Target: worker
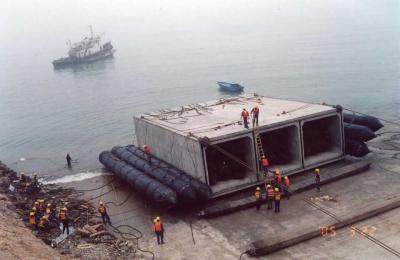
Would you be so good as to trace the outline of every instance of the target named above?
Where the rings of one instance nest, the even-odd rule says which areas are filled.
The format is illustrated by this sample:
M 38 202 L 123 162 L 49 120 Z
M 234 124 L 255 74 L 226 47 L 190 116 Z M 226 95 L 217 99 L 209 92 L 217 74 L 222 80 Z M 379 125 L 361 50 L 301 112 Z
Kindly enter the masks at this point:
M 65 207 L 61 209 L 58 217 L 63 226 L 63 230 L 62 231 L 64 235 L 66 229 L 67 232 L 67 235 L 69 235 L 69 221 L 67 213 L 67 208 Z
M 275 169 L 275 187 L 281 188 L 279 187 L 281 187 L 282 179 L 281 174 L 279 169 Z
M 284 180 L 283 185 L 284 183 L 283 187 L 284 195 L 285 196 L 288 198 L 286 199 L 290 199 L 290 191 L 289 193 L 290 186 L 291 184 L 289 179 L 288 176 L 284 176 Z
M 38 188 L 39 185 L 38 180 L 37 173 L 35 172 L 33 173 L 33 177 L 32 184 L 34 189 Z
M 320 170 L 321 169 L 317 168 L 315 170 L 315 183 L 317 191 L 321 191 L 320 186 Z
M 146 154 L 147 160 L 148 160 L 150 165 L 151 165 L 151 150 L 149 146 L 147 145 L 143 145 L 143 149 L 145 156 Z
M 24 172 L 21 172 L 20 175 L 19 184 L 22 185 L 26 183 L 26 176 Z
M 49 203 L 48 203 L 46 208 L 45 210 L 45 214 L 48 218 L 48 222 L 49 221 L 55 220 L 55 212 L 56 211 L 52 210 L 52 205 Z
M 112 225 L 111 221 L 103 202 L 101 200 L 99 203 L 98 211 L 101 215 L 104 226 L 105 225 L 107 224 L 107 221 L 109 225 Z
M 160 244 L 164 244 L 164 238 L 163 240 L 164 234 L 164 228 L 159 216 L 158 215 L 154 221 L 153 220 L 154 227 L 154 231 L 156 235 L 157 239 L 157 243 Z
M 72 159 L 69 154 L 70 153 L 67 153 L 66 158 L 68 167 L 71 168 L 72 167 L 71 163 Z
M 42 231 L 46 230 L 48 227 L 48 218 L 45 214 L 44 216 L 42 216 L 38 225 L 39 229 Z
M 281 194 L 279 188 L 275 188 L 274 196 L 275 202 L 275 213 L 281 212 L 280 211 L 280 204 Z
M 268 210 L 273 209 L 274 194 L 274 190 L 272 186 L 269 184 L 268 183 L 266 187 L 267 199 L 267 208 Z
M 36 220 L 35 211 L 30 211 L 29 216 L 29 225 L 31 225 L 31 227 L 36 227 Z
M 241 117 L 243 120 L 244 127 L 247 129 L 249 128 L 248 125 L 248 120 L 249 114 L 248 112 L 244 107 L 243 110 L 241 114 Z
M 254 194 L 256 202 L 256 209 L 259 210 L 260 210 L 261 204 L 261 199 L 262 199 L 261 195 L 261 191 L 260 187 L 256 187 L 256 190 Z
M 38 206 L 38 211 L 44 213 L 45 210 L 45 206 L 44 199 L 39 199 L 38 202 L 39 203 Z
M 259 112 L 259 108 L 257 104 L 254 108 L 252 108 L 251 112 L 252 120 L 252 124 L 254 128 L 255 122 L 258 127 L 258 120 Z
M 261 162 L 263 170 L 265 175 L 267 176 L 268 172 L 269 161 L 268 160 L 265 156 L 264 154 L 261 159 Z

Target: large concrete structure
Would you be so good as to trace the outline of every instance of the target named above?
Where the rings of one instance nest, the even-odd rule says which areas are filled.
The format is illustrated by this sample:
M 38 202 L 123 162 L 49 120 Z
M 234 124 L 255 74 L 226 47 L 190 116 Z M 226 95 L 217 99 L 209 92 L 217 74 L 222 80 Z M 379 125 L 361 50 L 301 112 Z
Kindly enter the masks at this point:
M 210 185 L 215 196 L 227 193 L 248 187 L 263 181 L 259 161 L 259 153 L 256 140 L 258 133 L 261 140 L 263 149 L 270 162 L 272 169 L 279 168 L 283 173 L 289 175 L 338 160 L 344 158 L 344 139 L 343 134 L 342 111 L 331 106 L 291 101 L 255 95 L 246 95 L 186 106 L 180 108 L 145 114 L 135 117 L 135 128 L 138 145 L 150 145 L 153 154 L 191 175 Z M 257 104 L 260 110 L 259 126 L 254 128 L 251 124 L 249 129 L 245 129 L 240 118 L 242 109 L 246 108 L 249 112 Z M 202 141 L 206 137 L 207 142 Z

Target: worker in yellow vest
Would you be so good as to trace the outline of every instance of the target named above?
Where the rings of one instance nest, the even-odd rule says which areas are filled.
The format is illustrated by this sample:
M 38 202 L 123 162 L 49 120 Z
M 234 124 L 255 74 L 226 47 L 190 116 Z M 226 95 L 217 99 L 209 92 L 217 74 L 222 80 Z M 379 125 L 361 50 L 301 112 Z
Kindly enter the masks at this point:
M 112 224 L 110 220 L 110 218 L 107 212 L 107 210 L 103 202 L 101 200 L 99 203 L 98 211 L 101 215 L 103 223 L 105 226 L 108 222 L 109 225 L 113 225 Z
M 48 217 L 45 215 L 41 217 L 40 221 L 38 226 L 41 231 L 45 231 L 48 227 Z
M 261 202 L 262 196 L 260 187 L 257 187 L 255 192 L 254 194 L 256 202 L 256 209 L 259 210 L 260 210 L 261 204 Z
M 154 231 L 157 237 L 157 243 L 160 244 L 164 244 L 164 228 L 159 216 L 157 216 L 155 220 L 153 222 Z
M 31 227 L 36 228 L 36 218 L 35 213 L 36 215 L 35 211 L 31 211 L 29 215 L 29 225 L 30 223 Z

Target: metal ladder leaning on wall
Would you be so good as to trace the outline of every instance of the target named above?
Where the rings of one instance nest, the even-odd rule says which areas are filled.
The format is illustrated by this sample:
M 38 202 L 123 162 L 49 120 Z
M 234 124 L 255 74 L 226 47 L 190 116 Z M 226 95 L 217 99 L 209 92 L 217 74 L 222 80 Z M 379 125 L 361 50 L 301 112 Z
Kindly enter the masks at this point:
M 255 128 L 254 127 L 254 132 L 256 140 L 257 151 L 258 157 L 258 162 L 261 164 L 263 156 L 265 156 L 266 158 L 264 151 L 260 135 L 258 128 L 259 127 Z M 260 180 L 268 180 L 268 174 L 263 174 L 263 169 L 262 167 L 262 171 L 258 171 L 261 173 L 259 174 Z

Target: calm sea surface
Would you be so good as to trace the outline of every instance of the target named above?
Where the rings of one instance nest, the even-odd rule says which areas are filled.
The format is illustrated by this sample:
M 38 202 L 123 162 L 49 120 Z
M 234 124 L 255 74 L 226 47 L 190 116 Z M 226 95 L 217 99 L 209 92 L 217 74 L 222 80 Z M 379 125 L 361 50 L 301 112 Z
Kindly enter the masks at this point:
M 290 99 L 338 104 L 391 120 L 400 121 L 400 0 L 333 1 L 281 0 L 264 1 L 246 0 L 175 1 L 145 0 L 40 1 L 4 0 L 0 12 L 0 159 L 17 170 L 38 171 L 48 179 L 101 167 L 97 157 L 100 152 L 115 145 L 132 143 L 134 136 L 132 116 L 139 113 L 223 97 L 216 85 L 217 80 L 238 82 L 246 87 L 246 91 Z M 89 24 L 98 33 L 104 33 L 104 40 L 111 40 L 117 51 L 114 59 L 69 69 L 54 70 L 50 61 L 66 55 L 68 40 L 77 41 L 89 34 Z M 65 166 L 66 152 L 78 161 L 70 172 Z

